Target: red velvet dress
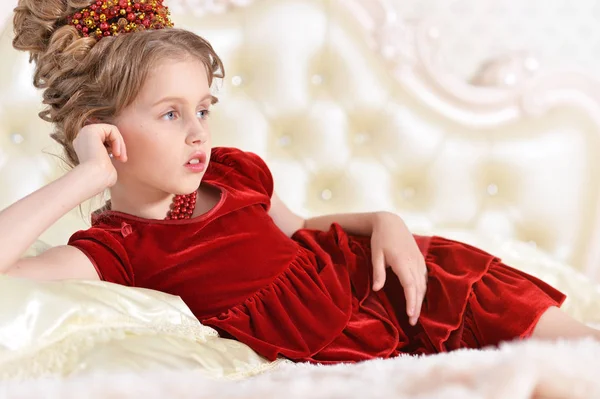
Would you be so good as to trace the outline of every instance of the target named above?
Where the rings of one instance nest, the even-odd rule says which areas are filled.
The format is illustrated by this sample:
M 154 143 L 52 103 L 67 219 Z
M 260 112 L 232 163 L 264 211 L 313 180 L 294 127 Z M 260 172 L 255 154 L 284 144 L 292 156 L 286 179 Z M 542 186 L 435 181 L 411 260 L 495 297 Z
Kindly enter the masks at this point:
M 349 236 L 336 223 L 327 231 L 299 230 L 290 239 L 274 223 L 268 214 L 273 183 L 269 169 L 258 156 L 232 148 L 214 148 L 203 183 L 221 189 L 221 200 L 213 210 L 203 216 L 188 220 L 148 220 L 113 211 L 106 211 L 93 217 L 91 229 L 74 233 L 68 243 L 82 250 L 93 262 L 103 280 L 120 284 L 157 290 L 180 296 L 199 320 L 227 337 L 243 342 L 268 359 L 284 357 L 294 360 L 324 363 L 351 362 L 403 354 L 429 354 L 463 348 L 478 348 L 529 335 L 541 315 L 548 307 L 561 305 L 565 296 L 540 280 L 502 264 L 497 258 L 469 245 L 438 237 L 415 237 L 425 257 L 429 272 L 427 293 L 418 324 L 410 327 L 406 316 L 404 294 L 396 276 L 389 270 L 385 289 L 375 294 L 371 289 L 370 237 Z

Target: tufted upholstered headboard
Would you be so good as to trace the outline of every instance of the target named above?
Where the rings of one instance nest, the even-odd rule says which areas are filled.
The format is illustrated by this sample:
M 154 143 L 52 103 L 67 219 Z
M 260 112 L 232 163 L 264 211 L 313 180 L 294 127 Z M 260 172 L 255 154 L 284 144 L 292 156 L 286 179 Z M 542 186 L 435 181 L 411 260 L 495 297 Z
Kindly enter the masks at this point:
M 447 74 L 436 60 L 436 44 L 443 40 L 443 33 L 427 20 L 404 21 L 386 0 L 170 0 L 175 24 L 193 30 L 210 40 L 225 62 L 227 78 L 214 89 L 220 98 L 211 121 L 215 145 L 232 145 L 261 154 L 273 170 L 277 191 L 292 209 L 306 216 L 322 213 L 387 209 L 399 212 L 416 232 L 434 233 L 448 229 L 464 230 L 508 240 L 528 242 L 595 278 L 600 270 L 600 160 L 600 103 L 598 82 L 574 71 L 544 71 L 532 55 L 516 53 L 487 61 L 468 82 Z M 27 56 L 11 49 L 12 27 L 6 14 L 0 40 L 0 207 L 5 206 L 63 173 L 56 158 L 48 154 L 59 151 L 49 138 L 50 127 L 38 118 L 39 94 L 33 90 Z M 72 211 L 41 237 L 50 244 L 64 243 L 72 231 L 88 224 L 77 209 Z

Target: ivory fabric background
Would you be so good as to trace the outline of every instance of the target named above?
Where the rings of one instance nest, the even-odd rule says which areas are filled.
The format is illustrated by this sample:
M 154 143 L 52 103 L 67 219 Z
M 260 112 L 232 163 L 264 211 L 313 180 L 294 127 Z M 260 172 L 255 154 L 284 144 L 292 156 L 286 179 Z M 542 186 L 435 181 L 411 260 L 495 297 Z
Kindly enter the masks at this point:
M 181 27 L 191 29 L 208 38 L 226 62 L 227 77 L 216 90 L 222 102 L 215 108 L 212 124 L 216 145 L 234 145 L 261 154 L 272 169 L 278 193 L 293 210 L 305 216 L 334 212 L 389 210 L 400 213 L 416 232 L 461 229 L 488 237 L 528 243 L 596 279 L 600 260 L 600 139 L 600 93 L 594 58 L 599 28 L 595 24 L 599 8 L 590 0 L 577 2 L 577 7 L 563 0 L 519 2 L 342 0 L 171 0 L 174 21 Z M 9 42 L 12 36 L 8 12 L 16 0 L 7 0 L 0 44 L 0 208 L 7 205 L 64 173 L 53 154 L 59 151 L 48 137 L 50 127 L 37 118 L 40 95 L 31 88 L 31 71 L 26 55 L 13 51 Z M 63 244 L 74 230 L 88 225 L 76 209 L 41 236 L 50 245 Z M 83 208 L 86 216 L 96 203 Z
M 600 59 L 597 54 L 600 47 L 600 29 L 598 25 L 600 18 L 600 4 L 594 0 L 582 0 L 575 2 L 564 0 L 531 0 L 527 1 L 509 0 L 500 1 L 486 0 L 416 0 L 402 1 L 394 0 L 393 5 L 404 18 L 434 18 L 442 38 L 440 46 L 444 66 L 449 72 L 466 80 L 470 79 L 482 63 L 492 57 L 509 52 L 522 51 L 528 52 L 538 60 L 532 64 L 543 68 L 574 67 L 579 68 L 596 77 L 600 77 Z

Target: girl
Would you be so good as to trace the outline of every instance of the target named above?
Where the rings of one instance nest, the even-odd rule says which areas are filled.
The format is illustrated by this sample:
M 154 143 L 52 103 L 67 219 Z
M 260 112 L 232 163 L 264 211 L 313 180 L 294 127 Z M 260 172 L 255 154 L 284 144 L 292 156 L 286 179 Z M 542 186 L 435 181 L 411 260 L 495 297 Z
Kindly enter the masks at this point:
M 502 264 L 499 259 L 472 246 L 438 237 L 412 236 L 400 217 L 387 212 L 330 215 L 306 220 L 292 213 L 274 193 L 274 182 L 266 164 L 256 155 L 233 148 L 212 148 L 208 118 L 211 106 L 218 101 L 209 90 L 214 79 L 223 77 L 223 64 L 209 43 L 191 32 L 173 28 L 168 10 L 160 0 L 59 0 L 20 0 L 14 16 L 14 48 L 29 52 L 35 65 L 34 85 L 42 90 L 46 108 L 39 116 L 55 125 L 52 137 L 63 146 L 72 171 L 0 212 L 0 273 L 39 279 L 100 279 L 114 283 L 163 291 L 181 297 L 199 320 L 229 338 L 237 338 L 268 359 L 283 358 L 322 363 L 352 362 L 402 354 L 429 354 L 463 348 L 479 348 L 518 338 L 600 337 L 599 333 L 571 319 L 558 308 L 566 297 L 540 280 Z M 71 209 L 108 188 L 111 200 L 93 214 L 91 229 L 74 233 L 66 245 L 53 248 L 37 257 L 20 259 L 23 253 L 41 233 Z

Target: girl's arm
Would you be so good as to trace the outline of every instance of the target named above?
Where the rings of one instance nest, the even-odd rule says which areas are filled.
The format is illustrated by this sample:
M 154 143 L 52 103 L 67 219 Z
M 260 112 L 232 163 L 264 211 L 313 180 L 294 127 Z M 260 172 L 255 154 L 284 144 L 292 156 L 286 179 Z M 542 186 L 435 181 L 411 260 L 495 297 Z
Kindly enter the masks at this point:
M 68 246 L 61 246 L 53 248 L 36 257 L 20 259 L 23 254 L 43 232 L 68 212 L 81 203 L 102 191 L 104 187 L 97 182 L 101 180 L 93 167 L 82 165 L 75 168 L 62 177 L 27 196 L 0 212 L 0 272 L 11 275 L 44 279 L 83 278 L 98 278 L 97 272 L 89 259 L 76 248 Z
M 43 279 L 65 279 L 69 278 L 98 279 L 99 277 L 92 263 L 82 251 L 70 246 L 61 246 L 53 248 L 36 257 L 21 259 L 24 253 L 42 233 L 63 216 L 78 205 L 116 183 L 117 173 L 107 152 L 107 146 L 116 160 L 127 162 L 125 146 L 122 137 L 116 126 L 104 124 L 93 124 L 83 127 L 73 142 L 80 164 L 62 177 L 27 196 L 0 212 L 0 274 Z
M 299 229 L 306 228 L 327 231 L 333 222 L 337 223 L 347 232 L 351 234 L 370 236 L 371 252 L 373 272 L 373 290 L 378 291 L 384 287 L 386 279 L 386 268 L 390 267 L 398 277 L 403 289 L 406 302 L 406 310 L 410 325 L 415 325 L 420 315 L 422 304 L 425 296 L 428 277 L 426 264 L 423 256 L 413 236 L 401 218 L 393 213 L 385 212 L 346 214 L 336 214 L 311 218 L 306 220 L 296 215 L 284 205 L 280 199 L 274 194 L 271 203 L 270 215 L 278 226 L 289 236 Z
M 329 229 L 332 223 L 337 223 L 347 232 L 354 235 L 370 236 L 372 234 L 375 221 L 385 213 L 380 212 L 366 213 L 334 214 L 305 219 L 292 212 L 281 200 L 276 194 L 273 194 L 269 214 L 281 230 L 289 236 L 293 235 L 298 230 L 304 228 L 325 231 Z

